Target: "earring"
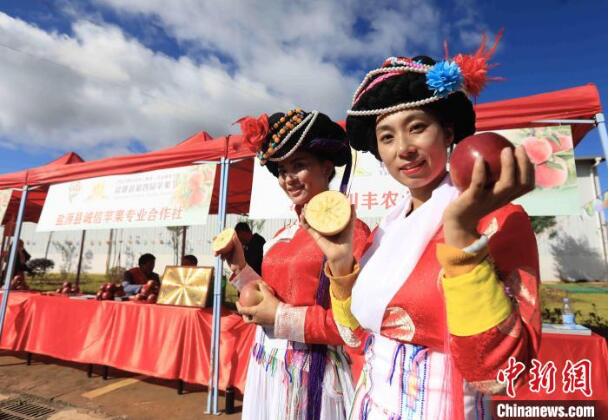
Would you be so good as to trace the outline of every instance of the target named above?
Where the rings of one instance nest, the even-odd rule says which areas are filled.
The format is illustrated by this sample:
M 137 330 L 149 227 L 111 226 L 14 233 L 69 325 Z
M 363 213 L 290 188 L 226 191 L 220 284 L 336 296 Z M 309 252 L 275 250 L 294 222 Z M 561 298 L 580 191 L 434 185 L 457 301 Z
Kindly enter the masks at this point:
M 447 148 L 447 154 L 446 167 L 446 171 L 449 172 L 450 172 L 450 159 L 452 152 L 453 148 L 452 145 Z

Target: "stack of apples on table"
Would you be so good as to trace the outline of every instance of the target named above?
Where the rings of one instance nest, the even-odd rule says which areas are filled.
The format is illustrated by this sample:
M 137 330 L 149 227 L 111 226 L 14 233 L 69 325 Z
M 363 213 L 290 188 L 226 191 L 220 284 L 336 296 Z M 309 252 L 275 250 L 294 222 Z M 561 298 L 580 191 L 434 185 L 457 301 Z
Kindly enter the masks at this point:
M 117 297 L 121 297 L 125 295 L 125 293 L 122 285 L 109 282 L 101 285 L 99 290 L 96 295 L 96 300 L 113 300 Z
M 153 280 L 148 280 L 148 282 L 142 286 L 139 292 L 135 296 L 131 296 L 130 300 L 141 302 L 150 303 L 156 303 L 159 291 L 159 286 L 157 282 Z
M 79 294 L 81 289 L 77 286 L 72 284 L 71 282 L 66 281 L 62 283 L 62 287 L 58 288 L 55 292 L 59 294 L 70 295 Z

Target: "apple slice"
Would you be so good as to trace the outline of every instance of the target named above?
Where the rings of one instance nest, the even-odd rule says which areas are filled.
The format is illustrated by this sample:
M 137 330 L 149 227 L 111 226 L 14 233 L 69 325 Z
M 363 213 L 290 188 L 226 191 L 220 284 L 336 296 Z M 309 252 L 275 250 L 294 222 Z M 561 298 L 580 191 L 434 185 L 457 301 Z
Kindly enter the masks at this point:
M 232 241 L 235 234 L 235 230 L 231 228 L 227 228 L 221 232 L 213 239 L 212 246 L 212 250 L 217 254 L 222 255 L 227 253 L 232 250 L 233 243 Z
M 350 221 L 351 213 L 351 206 L 348 198 L 342 193 L 335 191 L 325 191 L 312 198 L 306 206 L 305 217 L 308 224 L 324 236 L 333 236 L 343 231 Z

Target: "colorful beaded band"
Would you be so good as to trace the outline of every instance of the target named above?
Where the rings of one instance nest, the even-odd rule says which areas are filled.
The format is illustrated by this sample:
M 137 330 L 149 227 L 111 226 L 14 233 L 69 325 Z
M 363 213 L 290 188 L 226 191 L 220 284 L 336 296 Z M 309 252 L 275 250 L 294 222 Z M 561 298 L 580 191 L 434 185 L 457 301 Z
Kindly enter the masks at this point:
M 299 108 L 295 108 L 279 119 L 270 129 L 274 132 L 272 136 L 266 151 L 259 151 L 257 154 L 261 164 L 263 165 L 268 161 L 281 161 L 292 155 L 303 141 L 311 126 L 317 116 L 318 112 L 314 111 L 305 117 L 305 113 Z M 307 123 L 309 123 L 307 127 L 292 150 L 285 155 L 279 158 L 271 158 L 274 154 L 287 144 L 292 135 Z

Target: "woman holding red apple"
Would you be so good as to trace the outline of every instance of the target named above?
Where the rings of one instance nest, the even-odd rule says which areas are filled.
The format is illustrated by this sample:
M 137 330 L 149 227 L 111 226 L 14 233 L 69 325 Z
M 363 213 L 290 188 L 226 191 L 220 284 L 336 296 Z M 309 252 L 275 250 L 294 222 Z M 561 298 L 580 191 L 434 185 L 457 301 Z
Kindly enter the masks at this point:
M 295 222 L 279 231 L 274 238 L 265 244 L 261 276 L 246 264 L 240 241 L 234 234 L 232 250 L 224 255 L 233 272 L 232 283 L 243 291 L 238 308 L 247 320 L 259 325 L 248 368 L 243 407 L 243 419 L 345 419 L 353 398 L 353 387 L 348 359 L 342 348 L 343 340 L 329 308 L 328 279 L 323 275 L 324 255 L 309 234 Z M 327 116 L 317 111 L 307 112 L 297 108 L 288 112 L 240 120 L 244 141 L 252 150 L 257 152 L 260 162 L 277 178 L 279 185 L 293 203 L 296 213 L 300 215 L 304 206 L 316 195 L 329 189 L 329 184 L 335 173 L 335 167 L 347 165 L 341 186 L 346 187 L 350 170 L 351 153 L 344 130 Z M 334 245 L 350 254 L 360 255 L 370 231 L 363 222 L 353 219 L 347 231 L 329 239 Z M 334 260 L 327 260 L 330 266 L 340 271 Z M 259 291 L 251 290 L 253 284 Z
M 471 183 L 463 192 L 454 188 L 447 171 L 450 147 L 475 132 L 475 112 L 466 94 L 476 96 L 485 82 L 488 60 L 495 47 L 488 51 L 483 43 L 474 56 L 461 55 L 438 62 L 424 56 L 412 58 L 390 57 L 381 67 L 370 72 L 356 91 L 347 120 L 347 132 L 351 146 L 358 150 L 370 152 L 385 165 L 389 174 L 408 189 L 407 197 L 389 213 L 374 232 L 369 246 L 360 261 L 308 227 L 327 259 L 337 262 L 324 268 L 330 280 L 334 319 L 353 334 L 369 333 L 365 351 L 366 363 L 358 384 L 350 419 L 400 418 L 421 419 L 461 419 L 490 418 L 488 394 L 504 391 L 506 383 L 501 373 L 511 359 L 527 364 L 536 354 L 540 343 L 539 279 L 536 241 L 526 213 L 510 201 L 534 189 L 534 170 L 522 147 L 501 150 L 501 173 L 497 182 L 487 188 L 485 163 L 479 157 L 473 166 Z M 335 272 L 335 267 L 350 268 Z

